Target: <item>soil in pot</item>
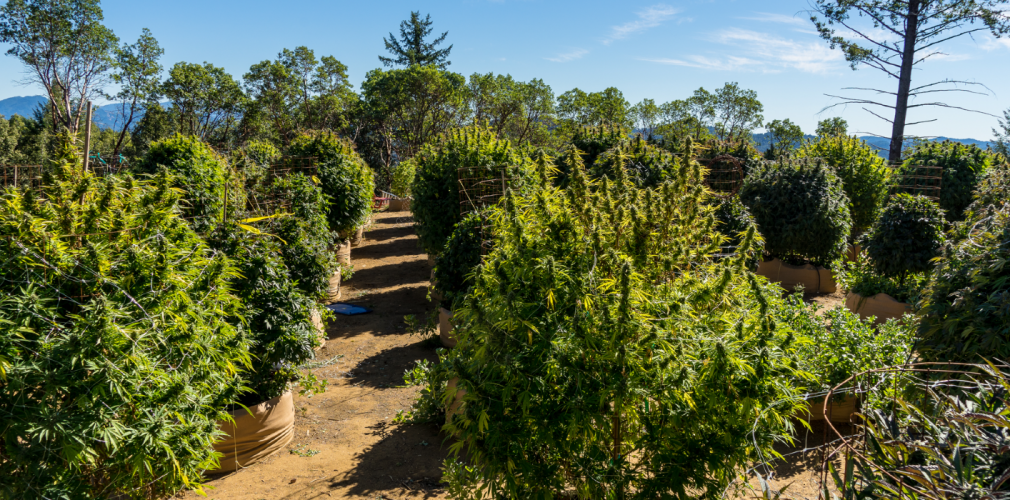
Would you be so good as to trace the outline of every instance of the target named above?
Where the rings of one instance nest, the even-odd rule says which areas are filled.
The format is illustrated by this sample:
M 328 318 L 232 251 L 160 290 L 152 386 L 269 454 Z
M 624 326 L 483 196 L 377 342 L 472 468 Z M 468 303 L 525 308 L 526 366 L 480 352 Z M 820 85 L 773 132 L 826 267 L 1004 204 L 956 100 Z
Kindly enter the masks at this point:
M 228 435 L 214 445 L 215 451 L 223 453 L 219 468 L 208 472 L 215 473 L 228 473 L 256 463 L 284 448 L 292 441 L 294 434 L 294 408 L 292 395 L 289 391 L 278 397 L 250 407 L 248 413 L 244 408 L 231 412 L 234 422 L 219 422 L 220 429 Z
M 876 324 L 881 324 L 890 319 L 900 318 L 913 312 L 911 304 L 900 302 L 891 296 L 885 293 L 881 293 L 868 297 L 864 297 L 859 294 L 852 292 L 848 292 L 846 296 L 846 300 L 845 304 L 846 308 L 859 315 L 864 319 L 874 315 Z
M 833 272 L 825 268 L 808 264 L 797 266 L 786 263 L 777 258 L 772 260 L 761 262 L 756 273 L 778 284 L 788 292 L 792 292 L 798 285 L 802 285 L 807 293 L 834 293 L 837 289 Z
M 452 322 L 453 312 L 445 308 L 440 307 L 439 316 L 439 333 L 441 344 L 447 348 L 454 348 L 457 342 L 455 337 L 452 333 L 453 327 Z

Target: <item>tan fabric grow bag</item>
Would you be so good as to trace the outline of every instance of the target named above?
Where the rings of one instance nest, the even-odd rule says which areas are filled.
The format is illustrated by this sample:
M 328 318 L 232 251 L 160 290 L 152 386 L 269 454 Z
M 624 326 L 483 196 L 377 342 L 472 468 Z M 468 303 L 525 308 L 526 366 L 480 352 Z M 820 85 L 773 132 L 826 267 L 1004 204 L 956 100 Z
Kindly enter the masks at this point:
M 327 335 L 321 312 L 318 308 L 313 308 L 311 314 L 312 323 L 320 340 L 319 346 L 316 347 L 316 351 L 325 346 L 327 339 Z
M 457 342 L 455 336 L 452 334 L 453 326 L 451 321 L 454 313 L 444 308 L 440 307 L 439 316 L 439 328 L 440 340 L 443 346 L 447 348 L 454 348 Z
M 857 398 L 853 396 L 845 396 L 843 400 L 830 401 L 828 409 L 828 417 L 831 422 L 836 422 L 846 423 L 850 422 L 852 417 L 857 411 Z M 824 409 L 824 398 L 822 397 L 815 400 L 809 401 L 810 410 L 810 414 L 807 418 L 808 422 L 825 420 Z
M 354 234 L 351 238 L 351 246 L 356 247 L 360 245 L 363 241 L 364 237 L 364 226 L 362 226 L 357 228 L 356 232 Z
M 779 259 L 761 262 L 756 273 L 778 284 L 788 292 L 792 292 L 797 285 L 802 285 L 807 293 L 834 293 L 837 289 L 832 271 L 822 267 L 816 267 L 809 264 L 798 266 L 788 264 Z
M 886 293 L 880 293 L 870 297 L 864 297 L 856 293 L 850 292 L 847 294 L 845 304 L 846 308 L 855 313 L 859 314 L 861 318 L 865 319 L 871 316 L 876 316 L 875 323 L 881 324 L 890 319 L 900 318 L 906 314 L 912 314 L 912 305 L 898 301 Z
M 462 399 L 468 393 L 465 389 L 457 386 L 459 378 L 455 377 L 447 383 L 447 389 L 456 389 L 455 397 L 446 412 L 446 424 L 451 423 L 452 417 L 461 413 L 460 407 L 463 403 Z
M 846 256 L 846 262 L 854 262 L 859 260 L 862 251 L 862 247 L 858 245 L 849 245 L 848 250 Z
M 339 264 L 343 267 L 349 267 L 351 264 L 351 245 L 350 240 L 342 240 L 336 247 L 335 251 L 337 255 L 337 259 Z
M 287 446 L 293 439 L 294 410 L 292 394 L 288 392 L 278 397 L 251 407 L 252 416 L 244 408 L 231 412 L 235 424 L 227 422 L 219 422 L 219 428 L 229 435 L 214 445 L 215 451 L 225 454 L 220 461 L 220 468 L 212 472 L 229 472 L 254 464 Z
M 341 269 L 339 268 L 330 276 L 328 285 L 327 294 L 328 302 L 332 303 L 341 299 Z
M 388 207 L 388 211 L 395 212 L 410 211 L 410 199 L 400 199 L 394 199 L 390 200 Z

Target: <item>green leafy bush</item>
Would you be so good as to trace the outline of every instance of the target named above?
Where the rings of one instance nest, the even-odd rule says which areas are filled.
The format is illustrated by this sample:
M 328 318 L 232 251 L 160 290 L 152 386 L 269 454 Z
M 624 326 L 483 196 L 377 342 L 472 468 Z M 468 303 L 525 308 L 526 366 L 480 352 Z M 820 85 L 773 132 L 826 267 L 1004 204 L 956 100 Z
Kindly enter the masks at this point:
M 508 141 L 498 139 L 491 130 L 483 127 L 470 127 L 454 130 L 441 136 L 436 143 L 425 146 L 414 158 L 417 170 L 412 189 L 414 200 L 411 205 L 421 246 L 428 255 L 437 256 L 444 248 L 456 225 L 461 219 L 461 200 L 459 194 L 458 170 L 463 166 L 471 169 L 466 175 L 498 177 L 504 174 L 511 182 L 510 188 L 521 191 L 531 170 L 529 158 L 512 147 Z
M 753 169 L 746 178 L 740 192 L 740 199 L 751 211 L 765 240 L 767 252 L 784 259 L 806 259 L 826 267 L 844 255 L 851 226 L 848 200 L 844 193 L 841 180 L 824 163 L 805 160 L 762 164 Z
M 898 175 L 923 174 L 914 166 L 938 166 L 943 168 L 939 204 L 945 213 L 945 217 L 948 221 L 955 222 L 963 220 L 965 210 L 972 201 L 973 193 L 980 180 L 995 162 L 996 155 L 973 145 L 967 145 L 950 141 L 942 142 L 924 142 L 914 148 L 899 171 Z
M 225 282 L 237 272 L 225 256 L 213 253 L 177 214 L 179 201 L 172 176 L 163 171 L 150 181 L 138 181 L 128 176 L 99 179 L 77 165 L 75 152 L 67 150 L 42 188 L 3 191 L 0 207 L 0 409 L 4 423 L 0 428 L 0 498 L 142 499 L 168 497 L 183 488 L 199 488 L 202 472 L 217 463 L 212 445 L 221 437 L 217 422 L 227 416 L 224 411 L 240 394 L 242 369 L 249 365 L 248 339 L 227 320 L 241 307 Z
M 601 178 L 605 176 L 611 179 L 616 178 L 615 173 L 618 168 L 626 169 L 631 180 L 638 187 L 655 187 L 673 178 L 676 171 L 680 169 L 679 162 L 672 154 L 648 144 L 639 134 L 634 140 L 621 143 L 599 155 L 590 169 L 590 176 L 596 178 Z
M 874 223 L 887 200 L 891 172 L 884 160 L 873 147 L 855 136 L 849 137 L 842 135 L 827 135 L 803 144 L 796 153 L 797 158 L 822 159 L 830 166 L 842 181 L 844 190 L 850 202 L 850 210 L 853 225 L 852 236 L 857 237 L 862 234 Z
M 574 166 L 569 159 L 567 149 L 573 148 L 579 152 L 581 160 L 585 166 L 592 167 L 595 163 L 598 156 L 629 140 L 629 136 L 621 126 L 617 125 L 591 127 L 583 126 L 576 127 L 573 132 L 568 145 L 556 161 L 556 170 L 555 181 L 560 186 L 566 186 Z
M 400 162 L 396 167 L 394 171 L 391 187 L 392 193 L 401 198 L 409 198 L 412 193 L 412 186 L 416 173 L 416 164 L 411 158 Z
M 876 271 L 881 275 L 898 279 L 902 285 L 909 274 L 924 273 L 932 269 L 931 261 L 939 255 L 944 241 L 944 221 L 942 212 L 936 204 L 925 197 L 906 194 L 898 194 L 891 199 L 864 239 L 866 251 Z
M 881 293 L 885 293 L 900 302 L 908 304 L 917 304 L 928 280 L 928 274 L 924 273 L 912 274 L 907 275 L 903 280 L 890 276 L 882 275 L 876 270 L 872 261 L 864 258 L 847 263 L 835 270 L 835 279 L 842 289 L 868 298 Z
M 473 283 L 471 275 L 481 262 L 482 244 L 482 229 L 483 219 L 479 214 L 472 213 L 466 215 L 456 226 L 443 251 L 436 259 L 435 266 L 435 276 L 436 288 L 443 293 L 442 307 L 452 310 L 456 303 L 460 303 Z
M 198 232 L 204 232 L 221 219 L 226 206 L 226 197 L 232 200 L 229 208 L 244 208 L 243 190 L 237 185 L 227 186 L 229 175 L 225 161 L 197 137 L 177 134 L 172 137 L 152 143 L 145 155 L 135 168 L 138 173 L 152 175 L 164 168 L 171 172 L 179 187 L 186 191 L 183 213 L 192 223 Z
M 909 361 L 915 339 L 916 323 L 911 321 L 890 320 L 878 327 L 871 319 L 861 319 L 859 315 L 840 307 L 821 313 L 820 305 L 804 303 L 802 294 L 793 294 L 787 299 L 785 307 L 779 309 L 778 320 L 794 330 L 796 338 L 796 346 L 801 370 L 814 376 L 809 379 L 796 380 L 797 385 L 806 387 L 809 392 L 820 392 L 834 387 L 856 374 L 864 371 L 901 365 Z
M 252 390 L 239 401 L 246 405 L 254 405 L 281 395 L 294 383 L 301 382 L 312 390 L 317 383 L 311 374 L 300 372 L 300 366 L 314 357 L 314 348 L 319 345 L 319 337 L 310 317 L 316 301 L 299 290 L 283 261 L 279 242 L 274 238 L 248 231 L 232 221 L 220 225 L 208 236 L 208 244 L 226 254 L 237 264 L 238 272 L 231 280 L 231 286 L 243 305 L 235 318 L 253 341 L 250 351 L 253 357 L 252 369 L 245 374 L 246 384 Z
M 923 316 L 920 330 L 922 359 L 930 361 L 978 362 L 982 359 L 1010 360 L 1010 269 L 1007 265 L 1010 260 L 1010 202 L 999 207 L 991 206 L 972 213 L 971 218 L 957 225 L 952 232 L 957 238 L 945 247 L 927 286 L 921 310 Z
M 290 215 L 270 220 L 268 231 L 280 238 L 283 243 L 280 248 L 282 257 L 292 279 L 296 282 L 299 289 L 311 298 L 322 299 L 327 296 L 329 279 L 338 267 L 335 255 L 330 249 L 330 244 L 333 240 L 327 219 L 328 203 L 320 188 L 310 177 L 298 173 L 274 179 L 270 192 L 271 197 L 291 201 Z
M 458 343 L 445 362 L 466 393 L 459 411 L 444 428 L 458 437 L 444 471 L 450 495 L 459 498 L 556 498 L 566 491 L 584 498 L 654 498 L 719 495 L 736 475 L 738 467 L 770 450 L 775 439 L 788 439 L 791 416 L 802 404 L 791 384 L 791 338 L 771 320 L 771 311 L 780 306 L 779 293 L 744 270 L 744 259 L 712 260 L 721 243 L 697 165 L 679 170 L 672 181 L 655 190 L 637 190 L 624 175 L 594 185 L 574 151 L 567 160 L 576 166 L 569 187 L 561 191 L 542 173 L 540 190 L 527 196 L 510 195 L 502 207 L 492 213 L 494 245 L 462 306 L 456 310 Z M 442 401 L 451 402 L 458 392 L 446 388 Z M 468 462 L 459 461 L 464 449 Z
M 987 170 L 986 174 L 982 178 L 973 195 L 973 204 L 968 208 L 973 211 L 977 212 L 988 207 L 999 207 L 1010 201 L 1010 164 L 1006 163 L 1000 163 Z
M 328 132 L 309 132 L 301 135 L 294 139 L 286 151 L 289 156 L 317 158 L 317 176 L 324 194 L 328 197 L 329 207 L 327 218 L 331 232 L 347 235 L 366 223 L 371 214 L 375 187 L 373 172 L 355 151 L 352 142 Z

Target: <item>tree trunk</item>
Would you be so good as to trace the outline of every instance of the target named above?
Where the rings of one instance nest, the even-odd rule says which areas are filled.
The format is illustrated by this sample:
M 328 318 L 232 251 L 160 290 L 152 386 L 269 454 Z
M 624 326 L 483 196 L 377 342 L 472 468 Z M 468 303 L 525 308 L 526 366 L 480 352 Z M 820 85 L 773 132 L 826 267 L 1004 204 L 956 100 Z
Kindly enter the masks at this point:
M 899 75 L 899 85 L 896 102 L 888 160 L 891 164 L 900 163 L 903 143 L 913 64 L 915 60 L 916 43 L 919 19 L 919 15 L 921 0 L 909 0 L 903 51 L 902 56 L 902 62 Z

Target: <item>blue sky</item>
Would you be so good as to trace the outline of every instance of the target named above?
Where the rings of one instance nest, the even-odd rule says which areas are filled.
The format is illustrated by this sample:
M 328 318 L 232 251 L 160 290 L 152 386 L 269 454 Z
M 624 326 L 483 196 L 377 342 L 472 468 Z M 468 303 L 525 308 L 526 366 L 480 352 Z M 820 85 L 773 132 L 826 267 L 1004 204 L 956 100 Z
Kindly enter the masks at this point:
M 894 83 L 869 67 L 852 72 L 838 51 L 831 51 L 816 35 L 806 13 L 807 0 L 689 0 L 644 1 L 454 0 L 416 2 L 393 0 L 365 2 L 289 0 L 285 2 L 192 0 L 165 2 L 103 1 L 107 24 L 125 41 L 134 41 L 143 27 L 150 28 L 165 50 L 165 68 L 178 61 L 212 62 L 240 78 L 254 62 L 274 58 L 280 50 L 305 44 L 319 55 L 332 55 L 348 66 L 351 81 L 358 88 L 367 71 L 380 65 L 377 56 L 384 53 L 383 38 L 414 10 L 431 14 L 437 32 L 450 31 L 446 42 L 454 44 L 450 69 L 467 75 L 477 72 L 508 73 L 521 80 L 541 78 L 558 94 L 575 87 L 594 92 L 615 85 L 633 103 L 648 97 L 660 102 L 683 98 L 701 86 L 711 90 L 731 80 L 756 91 L 765 108 L 765 119 L 790 118 L 810 134 L 819 119 L 840 115 L 850 122 L 850 132 L 889 134 L 891 126 L 855 106 L 818 113 L 835 101 L 824 94 L 840 94 L 843 87 L 895 87 Z M 1009 42 L 986 35 L 945 44 L 944 54 L 921 65 L 913 84 L 953 77 L 987 84 L 991 96 L 948 95 L 950 104 L 981 109 L 997 115 L 1010 106 Z M 908 130 L 919 135 L 990 139 L 996 118 L 959 111 L 927 108 L 910 114 L 910 121 L 938 119 Z M 0 57 L 0 98 L 43 93 L 38 89 L 17 85 L 23 67 L 11 56 Z

